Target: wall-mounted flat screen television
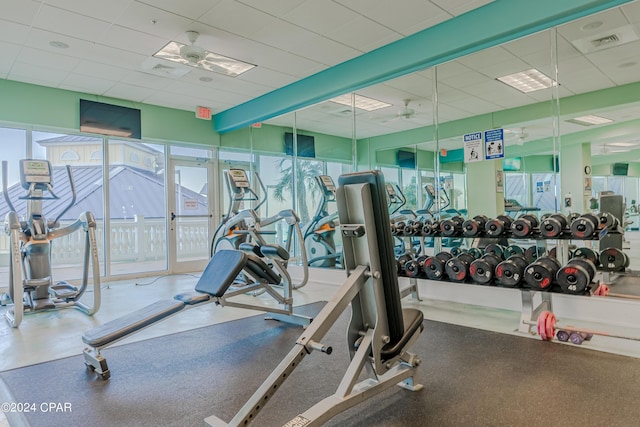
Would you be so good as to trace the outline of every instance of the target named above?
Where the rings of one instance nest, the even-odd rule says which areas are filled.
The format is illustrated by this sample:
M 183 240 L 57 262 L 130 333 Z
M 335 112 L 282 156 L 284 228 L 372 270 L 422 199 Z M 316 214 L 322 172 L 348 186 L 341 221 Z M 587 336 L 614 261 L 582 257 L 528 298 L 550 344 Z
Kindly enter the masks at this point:
M 617 176 L 627 176 L 628 174 L 628 170 L 629 164 L 627 163 L 614 163 L 612 166 L 612 175 Z
M 83 132 L 107 135 L 128 138 L 141 139 L 141 111 L 137 109 L 98 102 L 80 99 L 80 131 Z
M 416 153 L 410 151 L 400 150 L 397 153 L 397 165 L 401 168 L 406 168 L 415 169 L 416 165 Z
M 315 158 L 315 140 L 313 136 L 297 134 L 297 157 Z M 285 132 L 284 136 L 285 144 L 285 154 L 293 156 L 293 133 L 289 132 Z
M 503 162 L 503 171 L 520 171 L 521 169 L 521 158 L 519 157 L 515 157 L 513 158 L 504 158 L 502 164 Z

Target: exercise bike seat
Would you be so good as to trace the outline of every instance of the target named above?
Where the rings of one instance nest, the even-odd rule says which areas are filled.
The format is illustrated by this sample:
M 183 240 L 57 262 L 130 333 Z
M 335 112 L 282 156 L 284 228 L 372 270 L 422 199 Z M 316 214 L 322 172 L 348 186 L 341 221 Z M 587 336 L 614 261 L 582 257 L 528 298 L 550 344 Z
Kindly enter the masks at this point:
M 405 347 L 410 339 L 419 328 L 421 332 L 424 328 L 423 323 L 424 315 L 421 310 L 408 308 L 402 309 L 402 313 L 404 328 L 404 332 L 401 338 L 396 343 L 390 343 L 383 348 L 381 352 L 381 356 L 383 361 L 389 360 L 397 356 Z
M 214 297 L 222 297 L 227 290 L 246 265 L 249 258 L 256 256 L 237 250 L 219 250 L 210 260 L 197 283 L 194 289 L 198 292 L 207 294 Z

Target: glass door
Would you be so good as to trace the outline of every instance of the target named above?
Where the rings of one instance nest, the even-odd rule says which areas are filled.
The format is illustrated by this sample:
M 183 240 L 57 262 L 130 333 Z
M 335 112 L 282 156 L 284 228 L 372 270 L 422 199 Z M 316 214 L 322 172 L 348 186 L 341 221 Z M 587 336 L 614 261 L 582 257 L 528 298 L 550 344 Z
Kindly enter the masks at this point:
M 168 214 L 169 228 L 169 265 L 171 272 L 175 273 L 195 271 L 203 271 L 209 259 L 209 249 L 214 227 L 213 220 L 214 216 L 212 198 L 212 189 L 215 188 L 213 162 L 207 159 L 192 160 L 171 158 L 169 162 L 168 177 L 168 186 L 175 190 L 169 192 L 169 210 Z

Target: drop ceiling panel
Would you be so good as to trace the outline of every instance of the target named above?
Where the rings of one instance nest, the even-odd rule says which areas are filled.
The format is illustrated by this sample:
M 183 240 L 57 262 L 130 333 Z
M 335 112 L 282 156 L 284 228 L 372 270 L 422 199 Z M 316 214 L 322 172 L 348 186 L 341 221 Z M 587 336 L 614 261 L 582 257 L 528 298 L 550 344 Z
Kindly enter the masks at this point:
M 457 61 L 473 70 L 481 70 L 485 67 L 491 67 L 501 63 L 507 63 L 516 60 L 516 56 L 507 50 L 499 46 L 492 48 L 486 50 L 461 57 Z
M 17 61 L 41 67 L 44 69 L 50 68 L 51 69 L 69 71 L 73 70 L 80 61 L 78 59 L 54 53 L 36 49 L 24 47 L 21 51 L 17 59 Z
M 147 56 L 151 56 L 163 47 L 167 43 L 166 39 L 144 33 L 125 27 L 114 25 L 109 28 L 106 34 L 102 39 L 101 42 L 110 47 Z
M 426 78 L 422 75 L 412 74 L 384 82 L 385 85 L 404 92 L 409 95 L 415 95 L 414 98 L 430 98 L 432 94 L 433 84 L 431 80 Z
M 121 17 L 122 10 L 133 0 L 111 0 L 107 1 L 101 0 L 47 0 L 42 3 L 47 5 L 73 12 L 89 17 L 109 22 L 112 22 Z
M 117 82 L 114 81 L 80 74 L 70 73 L 58 87 L 64 89 L 75 91 L 79 91 L 91 94 L 100 95 L 104 94 L 107 91 Z
M 273 28 L 278 26 L 281 20 L 266 13 L 232 0 L 223 0 L 198 19 L 201 22 L 219 28 L 234 34 L 242 35 L 251 39 L 257 32 L 266 28 Z
M 83 59 L 84 59 L 109 65 L 113 65 L 124 70 L 139 70 L 141 65 L 151 55 L 145 55 L 134 53 L 103 45 L 95 44 L 93 49 L 90 54 L 86 55 Z
M 145 4 L 191 19 L 195 20 L 204 14 L 222 0 L 190 0 L 186 1 L 166 0 L 141 0 L 138 2 Z
M 190 29 L 189 27 L 193 20 L 138 2 L 132 2 L 125 10 L 118 20 L 118 25 L 130 28 L 142 32 L 170 40 L 175 40 L 177 35 L 183 35 L 186 29 Z
M 499 106 L 474 96 L 466 96 L 464 100 L 452 102 L 448 100 L 444 102 L 453 107 L 458 108 L 462 111 L 468 112 L 470 116 L 475 115 L 484 114 L 500 110 Z
M 595 16 L 589 16 L 563 25 L 558 28 L 558 32 L 565 38 L 570 41 L 581 39 L 587 37 L 596 37 L 601 34 L 605 34 L 609 33 L 613 30 L 629 23 L 619 8 L 615 8 L 598 14 Z M 585 28 L 585 25 L 596 24 L 598 22 L 602 24 L 599 27 L 592 29 Z
M 299 45 L 300 41 L 310 39 L 316 35 L 310 31 L 298 26 L 282 20 L 281 22 L 273 26 L 261 28 L 252 33 L 252 38 L 270 46 L 277 47 L 282 50 L 289 51 L 294 47 Z
M 0 55 L 3 59 L 3 61 L 0 61 L 0 75 L 6 76 L 10 69 L 13 63 L 17 57 L 21 49 L 18 45 L 7 43 L 0 41 Z
M 327 36 L 331 38 L 332 32 L 338 28 L 354 20 L 360 15 L 331 0 L 316 0 L 314 1 L 306 1 L 283 15 L 278 15 L 287 21 L 319 34 Z
M 97 78 L 102 79 L 117 81 L 121 80 L 124 76 L 128 74 L 129 70 L 113 66 L 103 63 L 96 62 L 88 60 L 82 60 L 73 71 L 74 73 Z
M 20 44 L 26 41 L 30 30 L 29 26 L 0 19 L 0 41 L 4 41 L 16 44 Z
M 155 90 L 147 88 L 121 83 L 117 83 L 104 93 L 104 97 L 105 96 L 130 100 L 136 102 L 142 102 L 153 94 Z
M 275 16 L 282 16 L 296 7 L 306 2 L 303 0 L 238 0 L 238 2 Z M 312 2 L 316 0 L 308 0 L 308 2 Z
M 495 0 L 431 0 L 432 2 L 440 7 L 452 15 L 457 16 L 464 13 L 493 2 Z
M 109 28 L 110 24 L 105 21 L 88 17 L 72 12 L 49 6 L 44 4 L 33 23 L 34 27 L 50 31 L 56 33 L 60 33 L 72 37 L 90 41 L 99 41 Z
M 173 80 L 167 77 L 163 77 L 137 71 L 131 71 L 121 79 L 119 82 L 145 88 L 161 91 Z
M 270 89 L 274 89 L 288 85 L 296 81 L 298 79 L 293 76 L 269 69 L 260 68 L 259 73 L 257 69 L 254 73 L 252 70 L 237 77 L 237 79 L 252 82 Z
M 68 71 L 42 67 L 42 66 L 15 61 L 8 76 L 9 79 L 46 86 L 56 87 L 63 82 L 69 73 Z
M 333 66 L 359 55 L 360 52 L 356 50 L 322 36 L 310 33 L 303 38 L 298 39 L 296 44 L 290 48 L 291 53 L 320 62 L 329 66 Z
M 34 17 L 36 16 L 41 6 L 40 2 L 21 0 L 0 0 L 0 7 L 2 19 L 5 20 L 30 26 L 33 22 Z
M 49 31 L 37 29 L 33 28 L 29 33 L 28 38 L 25 43 L 26 46 L 55 53 L 60 55 L 78 58 L 84 58 L 92 55 L 95 51 L 96 47 L 95 43 L 54 33 Z M 51 41 L 66 43 L 69 47 L 65 49 L 57 48 L 50 45 Z
M 446 75 L 446 73 L 438 71 L 438 81 L 458 88 L 465 88 L 468 86 L 477 86 L 483 84 L 487 84 L 494 81 L 486 75 L 482 73 L 468 69 L 468 71 L 463 74 L 456 75 L 450 77 Z M 499 75 L 509 74 L 507 72 Z
M 640 23 L 640 2 L 636 1 L 628 4 L 623 5 L 621 8 L 625 16 L 629 22 L 634 23 Z
M 367 18 L 359 15 L 357 18 L 335 29 L 330 36 L 333 40 L 337 41 L 358 50 L 362 52 L 367 52 L 395 41 L 401 38 L 401 34 Z
M 368 0 L 336 0 L 336 2 L 358 13 L 393 30 L 404 35 L 410 34 L 451 17 L 451 15 L 445 12 L 439 7 L 430 2 L 417 0 L 388 2 L 372 2 Z

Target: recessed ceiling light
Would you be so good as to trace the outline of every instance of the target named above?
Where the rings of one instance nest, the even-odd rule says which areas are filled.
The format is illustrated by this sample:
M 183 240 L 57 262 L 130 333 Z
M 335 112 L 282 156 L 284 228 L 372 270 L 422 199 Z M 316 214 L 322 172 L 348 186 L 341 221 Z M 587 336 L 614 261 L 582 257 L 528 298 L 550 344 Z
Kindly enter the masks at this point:
M 63 42 L 57 41 L 52 41 L 48 44 L 51 46 L 56 48 L 65 49 L 69 48 L 69 45 Z
M 580 29 L 583 31 L 591 31 L 600 28 L 604 23 L 601 21 L 592 21 L 581 26 Z
M 614 120 L 599 116 L 593 115 L 587 115 L 585 116 L 577 117 L 571 120 L 573 122 L 579 122 L 579 124 L 594 125 L 604 124 L 613 122 Z
M 203 82 L 209 82 L 213 81 L 213 78 L 209 77 L 200 77 L 199 80 Z
M 199 68 L 233 77 L 237 76 L 257 66 L 214 53 L 207 51 L 195 45 L 186 45 L 172 40 L 159 51 L 152 56 Z M 198 57 L 197 61 L 188 55 L 189 52 L 197 50 Z
M 549 77 L 537 69 L 532 69 L 496 78 L 500 81 L 524 93 L 528 93 L 552 87 L 556 83 Z
M 355 107 L 367 111 L 374 111 L 379 109 L 388 107 L 392 105 L 388 103 L 371 98 L 356 94 L 355 97 Z M 352 94 L 346 94 L 330 99 L 330 101 L 338 103 L 344 105 L 348 106 L 352 106 Z

